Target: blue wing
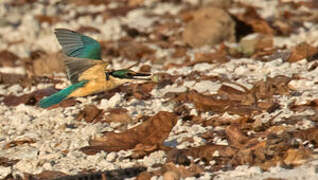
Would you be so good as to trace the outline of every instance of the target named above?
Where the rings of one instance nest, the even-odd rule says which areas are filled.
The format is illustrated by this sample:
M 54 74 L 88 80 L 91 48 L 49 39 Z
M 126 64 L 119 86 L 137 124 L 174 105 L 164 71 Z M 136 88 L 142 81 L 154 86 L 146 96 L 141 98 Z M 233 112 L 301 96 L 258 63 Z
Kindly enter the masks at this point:
M 85 58 L 99 60 L 101 60 L 101 48 L 99 43 L 95 40 L 89 37 L 73 31 L 72 30 L 64 29 L 55 29 L 55 33 L 65 55 L 72 57 Z
M 47 108 L 54 105 L 59 103 L 63 100 L 67 98 L 68 96 L 69 95 L 77 89 L 84 86 L 88 81 L 86 80 L 79 82 L 68 87 L 54 94 L 43 99 L 39 102 L 39 106 L 42 108 Z

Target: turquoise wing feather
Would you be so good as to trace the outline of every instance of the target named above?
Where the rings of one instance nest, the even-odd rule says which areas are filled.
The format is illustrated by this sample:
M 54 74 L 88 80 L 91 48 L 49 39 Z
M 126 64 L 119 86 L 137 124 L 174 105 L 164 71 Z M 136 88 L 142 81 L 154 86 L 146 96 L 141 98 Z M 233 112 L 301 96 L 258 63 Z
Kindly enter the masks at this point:
M 89 80 L 84 80 L 70 86 L 54 94 L 43 99 L 39 102 L 39 106 L 42 108 L 47 108 L 54 105 L 59 103 L 66 98 L 73 92 L 77 89 L 84 86 L 88 81 Z
M 101 47 L 99 43 L 95 40 L 89 37 L 68 29 L 55 29 L 55 33 L 65 55 L 72 57 L 85 58 L 99 60 L 101 60 Z

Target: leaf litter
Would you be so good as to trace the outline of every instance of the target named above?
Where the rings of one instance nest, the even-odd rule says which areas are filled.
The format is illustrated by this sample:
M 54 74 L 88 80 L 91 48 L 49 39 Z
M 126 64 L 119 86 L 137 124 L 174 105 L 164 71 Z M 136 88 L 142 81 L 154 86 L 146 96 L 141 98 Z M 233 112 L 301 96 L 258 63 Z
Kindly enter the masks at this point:
M 203 179 L 231 179 L 287 178 L 286 172 L 291 172 L 296 178 L 301 177 L 313 178 L 318 176 L 314 171 L 317 147 L 317 65 L 316 25 L 314 20 L 315 12 L 306 12 L 302 6 L 315 9 L 315 4 L 308 3 L 279 1 L 279 5 L 285 7 L 285 11 L 271 10 L 272 20 L 268 14 L 266 4 L 271 2 L 245 4 L 235 1 L 229 11 L 220 10 L 235 21 L 236 43 L 233 36 L 228 37 L 232 42 L 223 43 L 224 37 L 208 37 L 219 39 L 216 46 L 204 46 L 210 39 L 194 39 L 198 36 L 193 32 L 182 38 L 183 31 L 195 19 L 185 12 L 196 7 L 194 2 L 177 2 L 172 3 L 161 1 L 150 6 L 144 1 L 133 1 L 113 2 L 88 1 L 82 4 L 71 0 L 66 8 L 59 7 L 60 16 L 56 16 L 56 4 L 43 5 L 47 14 L 36 15 L 36 25 L 23 39 L 13 38 L 24 32 L 23 28 L 17 28 L 15 36 L 5 37 L 13 27 L 26 27 L 27 17 L 13 18 L 0 24 L 7 24 L 7 29 L 0 30 L 0 36 L 5 38 L 0 46 L 1 62 L 0 85 L 1 143 L 1 178 L 35 177 L 44 179 L 76 174 L 80 177 L 106 177 L 127 177 L 130 168 L 136 168 L 130 172 L 138 179 L 149 179 L 153 178 L 176 179 L 191 177 Z M 104 52 L 103 56 L 112 59 L 110 67 L 127 67 L 127 64 L 136 63 L 134 68 L 155 74 L 152 82 L 125 85 L 93 96 L 66 100 L 50 109 L 42 110 L 36 107 L 39 100 L 67 86 L 65 76 L 59 77 L 55 74 L 64 71 L 58 47 L 46 44 L 54 34 L 49 30 L 42 30 L 47 26 L 51 29 L 64 26 L 64 19 L 75 21 L 79 26 L 68 25 L 73 29 L 90 34 L 101 41 Z M 97 5 L 78 10 L 66 10 L 73 6 L 81 6 L 91 4 Z M 20 5 L 27 2 L 22 1 L 17 3 L 4 2 L 13 7 L 19 12 Z M 164 12 L 176 6 L 182 10 L 172 14 Z M 205 24 L 208 20 L 196 18 L 197 23 Z M 152 14 L 151 6 L 162 10 Z M 204 10 L 195 8 L 198 14 L 207 14 Z M 104 22 L 111 27 L 111 32 L 103 26 Z M 26 6 L 31 11 L 36 11 L 35 6 Z M 141 19 L 144 24 L 136 23 L 135 19 Z M 192 48 L 185 44 L 202 47 Z M 297 7 L 294 12 L 290 7 Z M 182 39 L 192 37 L 189 41 Z M 199 46 L 195 41 L 200 40 Z M 128 170 L 122 172 L 117 169 Z

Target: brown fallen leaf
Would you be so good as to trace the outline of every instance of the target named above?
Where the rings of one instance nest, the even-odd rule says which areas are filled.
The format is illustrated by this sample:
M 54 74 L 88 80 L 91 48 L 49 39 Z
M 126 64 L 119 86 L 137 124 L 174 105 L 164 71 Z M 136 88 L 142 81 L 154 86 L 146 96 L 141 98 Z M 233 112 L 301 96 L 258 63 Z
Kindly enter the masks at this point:
M 299 44 L 293 48 L 292 47 L 291 53 L 288 59 L 286 59 L 290 62 L 295 62 L 301 60 L 305 58 L 309 58 L 314 55 L 318 53 L 318 48 L 312 46 L 304 42 Z
M 126 123 L 130 123 L 132 122 L 132 118 L 129 116 L 128 111 L 127 109 L 121 108 L 112 108 L 107 110 L 107 112 L 109 112 L 109 114 L 105 116 L 105 121 L 108 122 L 115 122 Z
M 64 173 L 59 171 L 51 171 L 45 170 L 39 174 L 35 175 L 35 178 L 38 179 L 42 180 L 43 178 L 43 180 L 46 179 L 53 179 L 60 178 L 67 175 L 67 174 Z M 32 179 L 34 178 L 29 178 Z
M 119 53 L 120 56 L 125 57 L 130 60 L 135 60 L 135 61 L 139 60 L 143 58 L 146 58 L 151 55 L 154 54 L 154 50 L 143 44 L 138 42 L 130 41 L 122 42 L 120 42 L 119 45 L 118 49 Z
M 16 159 L 12 160 L 13 159 L 9 159 L 5 157 L 0 157 L 0 166 L 1 166 L 7 167 L 15 165 L 16 163 L 20 161 L 21 160 Z
M 12 141 L 8 143 L 4 146 L 4 149 L 8 149 L 14 147 L 25 144 L 30 144 L 35 143 L 35 140 L 31 139 L 20 139 L 22 140 L 18 140 Z
M 90 123 L 94 122 L 95 123 L 102 120 L 103 118 L 103 110 L 99 109 L 94 105 L 86 105 L 83 110 L 80 111 L 76 118 L 76 120 L 80 120 L 83 119 L 87 122 Z
M 94 27 L 90 26 L 79 26 L 81 27 L 77 30 L 76 31 L 76 32 L 83 33 L 83 34 L 86 33 L 90 32 L 91 33 L 100 33 L 100 30 Z
M 3 50 L 1 51 L 0 52 L 0 68 L 1 66 L 8 67 L 12 67 L 16 66 L 16 61 L 20 58 L 17 55 L 7 50 Z
M 167 163 L 162 167 L 163 175 L 165 175 L 169 177 L 174 177 L 174 175 L 172 175 L 172 176 L 166 174 L 167 173 L 175 174 L 178 178 L 179 177 L 183 178 L 196 176 L 204 172 L 203 168 L 198 165 L 193 163 L 189 166 L 185 166 L 181 165 L 177 166 L 174 164 L 170 162 L 171 163 Z
M 218 49 L 214 52 L 208 53 L 200 53 L 202 52 L 195 53 L 195 61 L 187 63 L 185 63 L 185 65 L 190 66 L 200 63 L 205 63 L 203 62 L 210 63 L 225 63 L 229 61 L 230 60 L 228 56 L 227 47 L 222 43 Z
M 167 156 L 167 161 L 165 162 L 173 162 L 175 164 L 180 164 L 186 166 L 190 165 L 191 161 L 190 160 L 184 152 L 186 151 L 182 150 L 180 150 L 175 148 L 168 151 Z
M 207 111 L 220 112 L 224 112 L 227 108 L 228 107 L 230 102 L 226 99 L 221 99 L 216 95 L 205 95 L 201 94 L 194 90 L 190 90 L 192 91 L 188 92 L 176 94 L 175 100 L 177 101 L 184 102 L 193 102 L 196 107 L 198 111 L 203 111 L 203 112 Z M 164 95 L 167 96 L 167 95 L 168 94 Z
M 102 4 L 106 5 L 109 4 L 109 1 L 101 0 L 90 0 L 84 1 L 70 0 L 66 0 L 66 3 L 70 3 L 74 4 L 78 6 L 82 6 L 95 5 L 104 5 Z
M 90 146 L 84 147 L 80 149 L 87 154 L 94 154 L 98 152 L 103 150 L 107 152 L 113 151 L 117 151 L 131 149 L 135 148 L 137 144 L 150 145 L 154 145 L 158 144 L 158 145 L 162 144 L 164 140 L 168 137 L 169 133 L 176 123 L 177 117 L 175 114 L 168 112 L 161 111 L 154 116 L 149 119 L 138 126 L 132 128 L 120 133 L 108 132 L 104 133 L 104 136 L 95 138 L 90 141 Z
M 56 23 L 60 21 L 60 18 L 57 16 L 51 16 L 40 14 L 38 16 L 37 14 L 34 18 L 38 21 L 39 21 L 40 24 L 45 23 L 47 23 L 51 25 Z
M 294 136 L 299 138 L 303 140 L 307 140 L 313 142 L 317 148 L 318 142 L 318 128 L 316 127 L 312 127 L 314 128 L 305 129 L 307 130 L 302 130 L 295 132 L 294 131 Z
M 10 106 L 16 106 L 20 104 L 32 105 L 36 105 L 38 101 L 40 101 L 44 96 L 48 96 L 57 92 L 58 92 L 58 90 L 54 88 L 48 88 L 44 89 L 38 90 L 28 94 L 20 95 L 22 96 L 9 95 L 4 97 L 3 101 L 5 105 Z
M 232 101 L 240 102 L 240 104 L 245 105 L 252 105 L 255 101 L 255 100 L 252 94 L 248 93 L 248 91 L 247 89 L 243 89 L 246 91 L 242 91 L 227 85 L 225 85 L 223 84 L 218 90 L 218 94 L 221 96 L 226 96 Z M 242 87 L 241 85 L 240 87 Z
M 255 94 L 256 98 L 259 99 L 271 99 L 273 95 L 287 95 L 289 94 L 289 90 L 288 83 L 293 79 L 287 76 L 279 75 L 272 78 L 270 77 L 268 77 L 266 81 L 261 81 L 257 82 L 251 90 L 251 93 Z
M 146 155 L 150 154 L 150 153 L 155 151 L 160 148 L 159 147 L 158 144 L 147 145 L 145 144 L 137 144 L 133 150 L 133 154 L 129 157 L 136 159 L 144 157 Z
M 288 149 L 285 156 L 286 156 L 283 161 L 285 164 L 291 166 L 300 165 L 309 160 L 307 159 L 310 157 L 311 157 L 312 152 L 307 149 L 303 149 L 303 148 L 301 149 Z
M 196 147 L 192 147 L 185 150 L 183 152 L 185 155 L 194 157 L 195 158 L 199 158 L 209 161 L 213 160 L 214 158 L 223 157 L 231 158 L 232 157 L 235 155 L 236 151 L 237 150 L 232 147 L 223 145 L 208 144 L 210 145 L 204 145 Z
M 151 91 L 156 85 L 156 83 L 152 82 L 145 82 L 147 83 L 137 84 L 130 84 L 130 86 L 128 87 L 130 87 L 132 91 L 132 95 L 136 98 L 141 100 L 145 100 L 150 98 L 151 96 L 150 91 L 151 93 Z
M 261 17 L 257 12 L 256 8 L 252 6 L 245 5 L 246 10 L 245 10 L 243 14 L 232 14 L 238 19 L 246 24 L 250 25 L 253 29 L 254 32 L 257 32 L 265 34 L 274 35 L 274 31 L 267 21 L 262 18 Z
M 235 147 L 239 147 L 246 143 L 249 139 L 249 138 L 242 133 L 238 125 L 231 125 L 226 127 L 225 132 L 227 136 L 227 138 L 229 142 L 229 144 Z

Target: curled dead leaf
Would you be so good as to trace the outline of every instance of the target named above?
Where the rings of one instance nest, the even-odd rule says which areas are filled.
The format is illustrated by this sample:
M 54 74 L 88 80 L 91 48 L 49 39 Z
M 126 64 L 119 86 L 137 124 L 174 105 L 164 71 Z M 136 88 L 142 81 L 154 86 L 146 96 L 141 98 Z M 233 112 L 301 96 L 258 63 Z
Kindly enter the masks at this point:
M 117 151 L 130 149 L 135 148 L 137 144 L 150 145 L 162 144 L 164 140 L 168 137 L 169 133 L 176 123 L 177 117 L 175 114 L 168 112 L 161 111 L 154 116 L 149 119 L 138 126 L 132 128 L 120 133 L 108 132 L 104 134 L 104 136 L 96 138 L 90 140 L 90 146 L 85 147 L 81 149 L 84 153 L 89 154 L 93 154 L 102 150 L 109 152 L 112 151 Z
M 306 43 L 301 43 L 299 44 L 293 48 L 292 47 L 291 53 L 288 59 L 286 59 L 290 62 L 295 62 L 301 60 L 305 58 L 311 58 L 309 57 L 313 56 L 318 53 L 318 48 L 312 46 Z
M 243 134 L 243 133 L 239 128 L 239 126 L 235 125 L 231 125 L 226 127 L 225 132 L 227 136 L 229 142 L 232 146 L 239 147 L 243 144 L 245 144 L 249 139 L 248 137 Z
M 179 177 L 184 178 L 189 177 L 198 176 L 202 173 L 204 172 L 203 168 L 196 164 L 194 164 L 192 163 L 189 167 L 181 165 L 177 166 L 174 164 L 170 162 L 165 164 L 162 169 L 163 170 L 163 174 L 166 178 L 170 178 Z
M 8 143 L 4 146 L 4 149 L 8 149 L 14 147 L 25 144 L 30 144 L 35 143 L 35 140 L 34 140 L 30 138 L 26 138 L 28 139 L 24 139 L 12 141 Z
M 17 55 L 7 50 L 3 50 L 1 51 L 0 52 L 0 68 L 1 66 L 8 67 L 12 67 L 16 66 L 16 61 L 20 58 Z
M 21 160 L 16 159 L 12 160 L 13 159 L 9 159 L 5 157 L 0 157 L 0 166 L 9 167 L 15 165 L 16 163 L 20 161 Z
M 103 116 L 103 110 L 99 109 L 94 105 L 86 105 L 83 110 L 78 113 L 80 114 L 78 114 L 76 119 L 79 120 L 83 119 L 87 122 L 91 123 L 92 122 L 97 122 L 102 120 Z
M 309 160 L 307 159 L 311 156 L 312 152 L 306 149 L 288 149 L 286 153 L 286 156 L 283 161 L 286 165 L 298 165 L 302 164 L 307 161 Z
M 236 151 L 235 149 L 229 146 L 221 145 L 209 144 L 211 145 L 204 145 L 196 147 L 192 147 L 184 151 L 185 155 L 194 157 L 195 158 L 199 158 L 209 161 L 213 160 L 214 158 L 223 157 L 231 158 L 232 157 L 235 155 Z
M 261 17 L 258 13 L 255 7 L 246 5 L 246 9 L 243 14 L 232 14 L 235 16 L 241 21 L 251 26 L 252 27 L 254 32 L 257 32 L 265 34 L 273 35 L 274 33 L 274 31 L 267 21 L 262 18 Z

